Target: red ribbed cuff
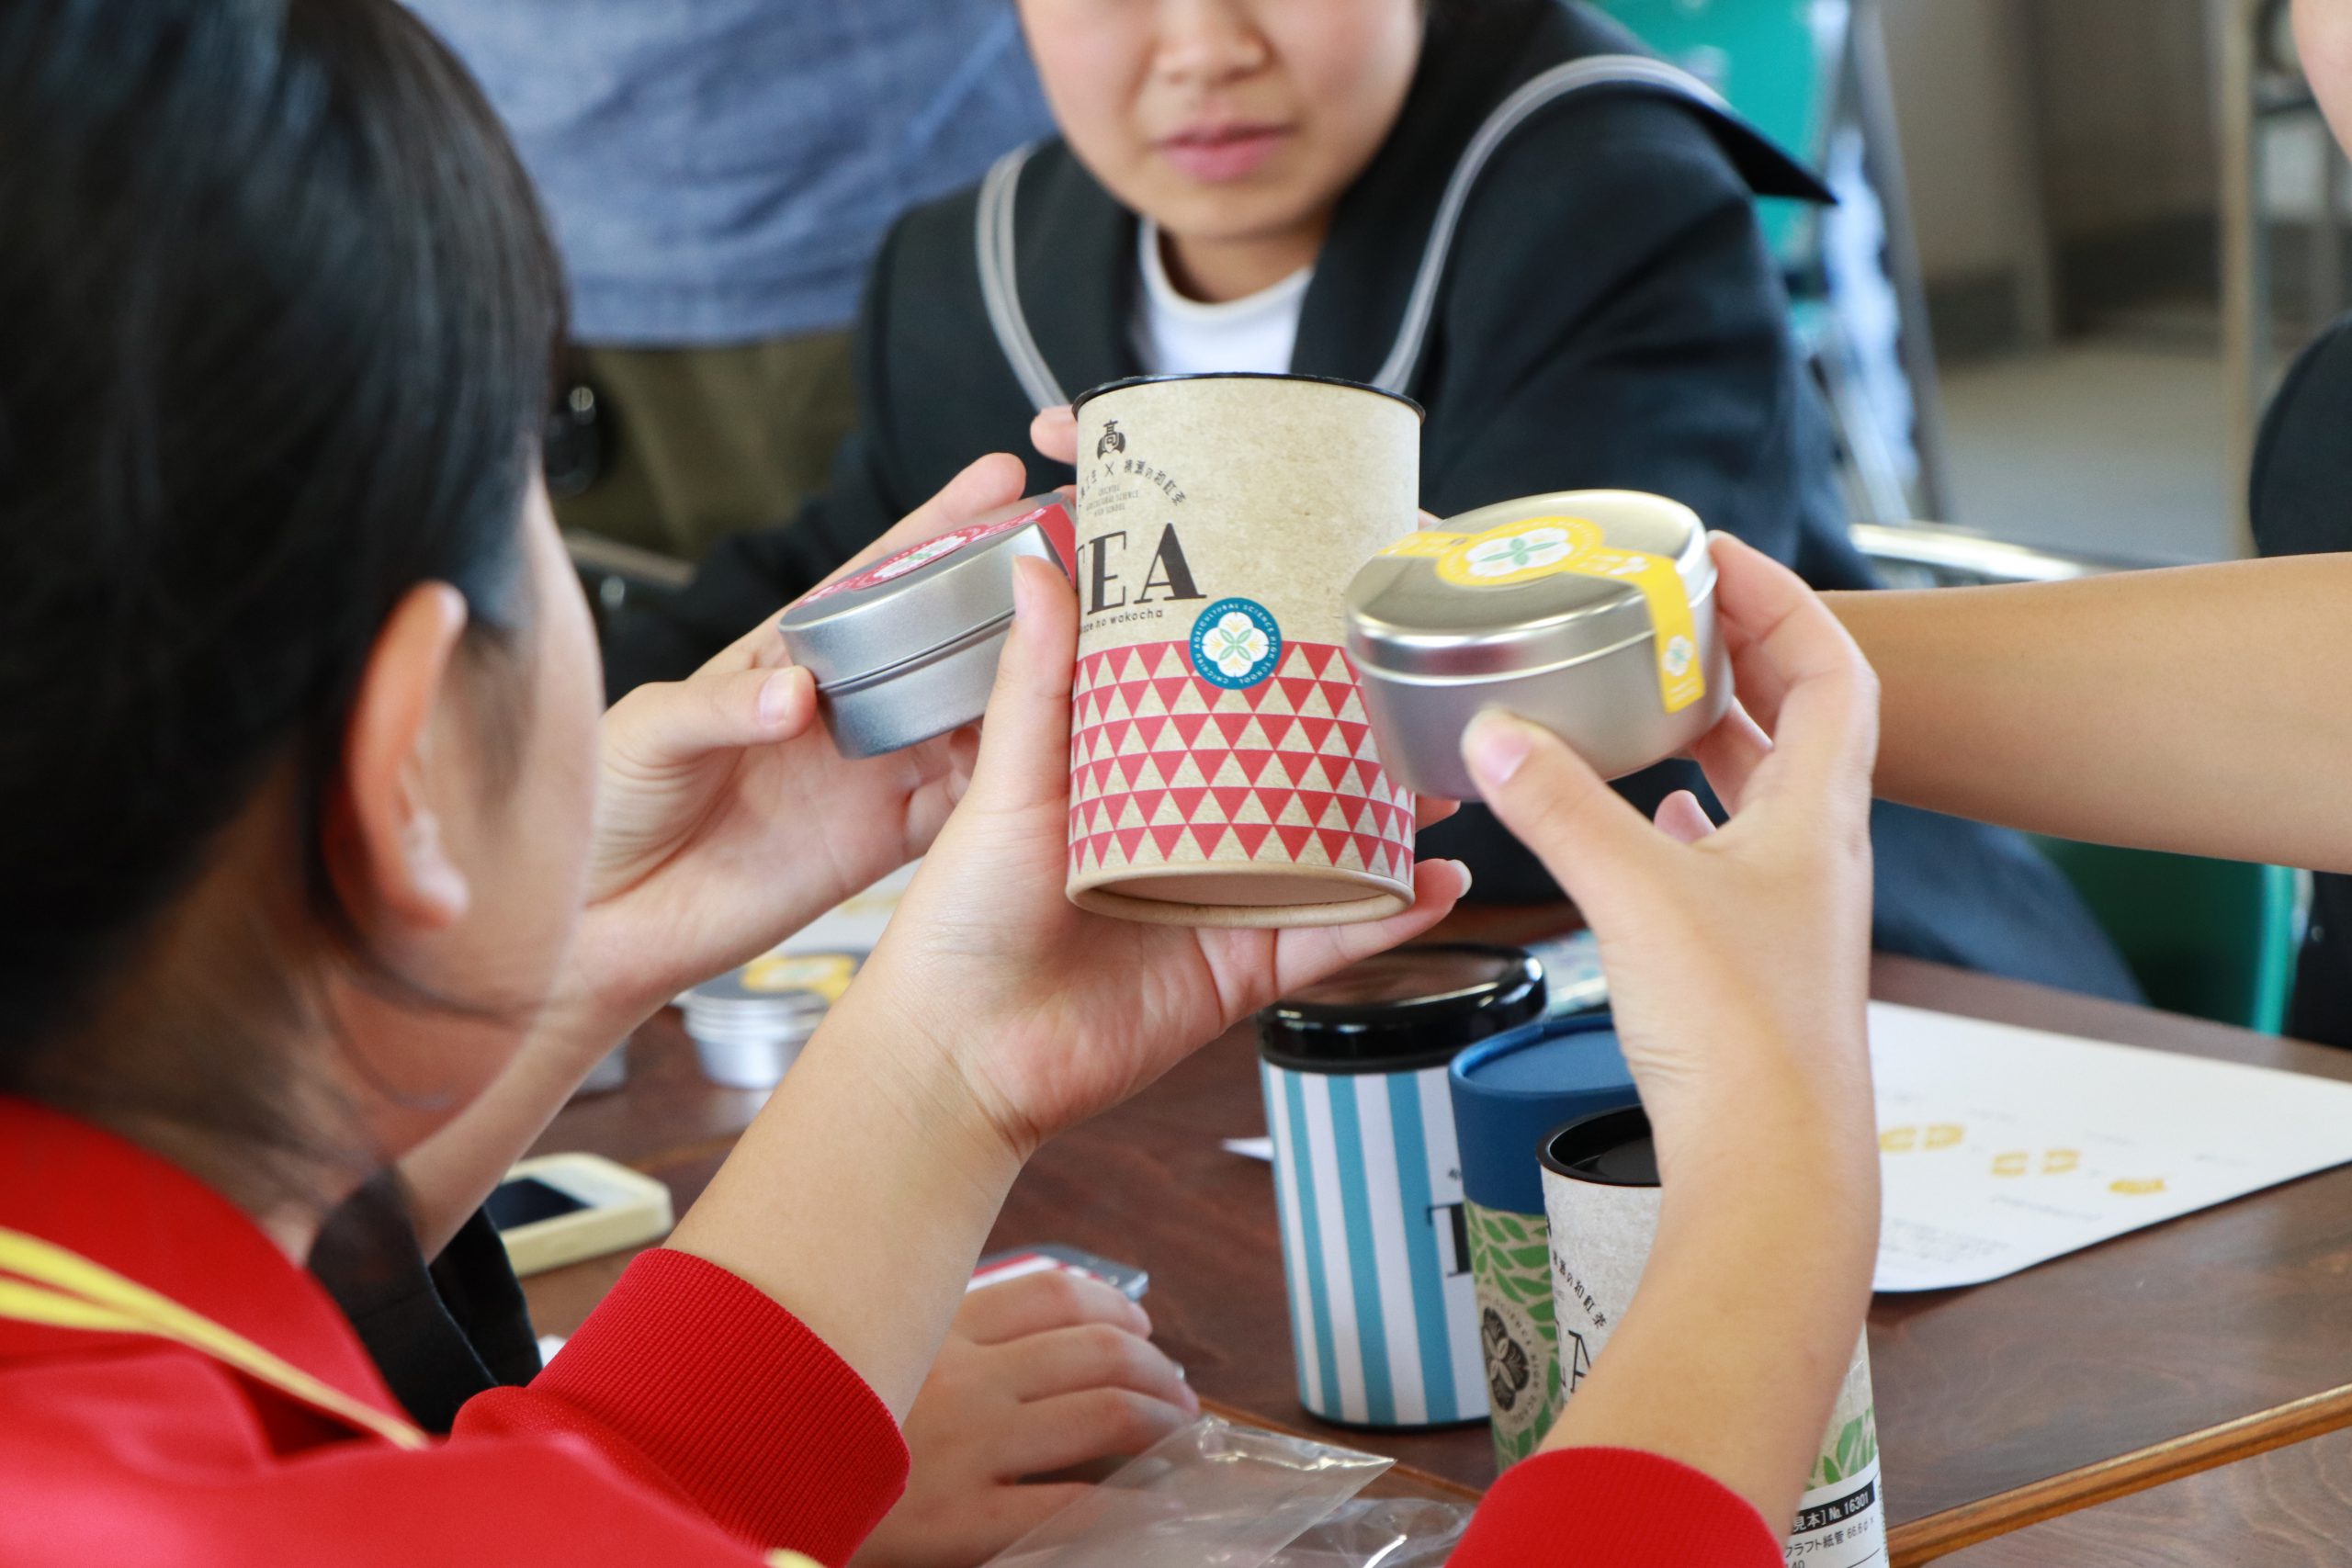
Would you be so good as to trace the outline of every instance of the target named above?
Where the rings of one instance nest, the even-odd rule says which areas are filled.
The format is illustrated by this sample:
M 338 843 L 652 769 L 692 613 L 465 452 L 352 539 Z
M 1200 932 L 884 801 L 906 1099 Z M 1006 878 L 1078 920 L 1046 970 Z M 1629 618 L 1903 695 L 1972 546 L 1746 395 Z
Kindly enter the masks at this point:
M 791 1314 L 741 1279 L 697 1257 L 658 1247 L 641 1254 L 555 1359 L 526 1390 L 492 1391 L 469 1403 L 465 1416 L 506 1429 L 568 1430 L 595 1437 L 540 1403 L 552 1401 L 626 1442 L 630 1452 L 608 1453 L 627 1469 L 684 1497 L 723 1527 L 763 1549 L 787 1548 L 832 1564 L 842 1563 L 898 1499 L 909 1471 L 909 1451 L 892 1414 L 854 1371 Z
M 1449 1568 L 1782 1568 L 1782 1545 L 1753 1506 L 1701 1471 L 1657 1454 L 1636 1450 L 1589 1448 L 1555 1450 L 1532 1457 L 1509 1470 L 1483 1499 Z

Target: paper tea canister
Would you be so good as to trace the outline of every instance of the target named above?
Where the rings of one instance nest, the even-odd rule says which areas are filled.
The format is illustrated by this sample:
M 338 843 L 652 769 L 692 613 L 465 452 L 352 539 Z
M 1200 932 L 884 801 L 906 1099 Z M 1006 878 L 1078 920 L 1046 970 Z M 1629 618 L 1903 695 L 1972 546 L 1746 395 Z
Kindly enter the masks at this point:
M 1074 559 L 1073 525 L 1061 497 L 1048 494 L 1008 505 L 810 592 L 786 609 L 779 623 L 789 655 L 815 677 L 820 714 L 842 755 L 854 760 L 899 750 L 977 721 L 985 709 L 1013 612 L 1012 563 L 1023 556 L 1047 560 L 1069 575 Z
M 1597 1360 L 1632 1300 L 1656 1236 L 1660 1203 L 1657 1158 L 1645 1113 L 1637 1107 L 1589 1117 L 1556 1131 L 1542 1145 L 1543 1179 L 1549 1220 L 1555 1314 L 1566 1377 L 1566 1398 Z M 1888 1560 L 1867 1336 L 1857 1346 L 1812 1466 L 1786 1545 L 1787 1561 L 1826 1568 L 1883 1568 Z
M 1216 375 L 1115 382 L 1078 399 L 1078 576 L 1081 617 L 1072 735 L 1069 896 L 1088 909 L 1162 923 L 1271 927 L 1345 923 L 1398 913 L 1412 902 L 1414 801 L 1384 766 L 1342 640 L 1344 586 L 1364 558 L 1411 532 L 1416 514 L 1420 409 L 1408 400 L 1349 382 L 1300 377 Z
M 1347 646 L 1363 682 L 1364 703 L 1393 776 L 1408 788 L 1465 800 L 1477 795 L 1460 752 L 1463 731 L 1480 709 L 1498 705 L 1555 731 L 1607 779 L 1624 775 L 1679 753 L 1720 720 L 1732 697 L 1732 671 L 1715 626 L 1715 570 L 1702 523 L 1689 507 L 1651 494 L 1599 491 L 1553 492 L 1484 507 L 1388 547 L 1363 565 L 1347 588 Z
M 1541 967 L 1518 949 L 1461 944 L 1402 949 L 1367 960 L 1260 1013 L 1261 1078 L 1271 1137 L 1300 1404 L 1323 1420 L 1386 1429 L 1442 1426 L 1484 1419 L 1487 1412 L 1470 1260 L 1463 1227 L 1461 1171 L 1445 1081 L 1447 1064 L 1463 1048 L 1540 1017 L 1545 1001 Z
M 1464 1214 L 1476 1286 L 1493 1439 L 1498 1471 L 1532 1453 L 1558 1415 L 1562 1375 L 1556 1345 L 1542 1169 L 1536 1152 L 1544 1136 L 1568 1121 L 1635 1104 L 1636 1093 L 1608 1013 L 1540 1019 L 1464 1051 L 1451 1065 L 1449 1080 L 1464 1188 Z

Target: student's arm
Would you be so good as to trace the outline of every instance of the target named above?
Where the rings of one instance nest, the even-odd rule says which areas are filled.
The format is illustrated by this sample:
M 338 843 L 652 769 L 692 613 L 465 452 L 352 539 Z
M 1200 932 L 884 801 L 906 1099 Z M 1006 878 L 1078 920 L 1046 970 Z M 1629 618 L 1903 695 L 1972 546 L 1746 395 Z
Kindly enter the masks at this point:
M 661 1480 L 736 1530 L 765 1543 L 803 1545 L 813 1522 L 835 1559 L 845 1526 L 872 1524 L 891 1503 L 905 1464 L 889 1421 L 907 1410 L 936 1354 L 981 1246 L 1019 1168 L 1044 1138 L 1127 1096 L 1272 998 L 1429 929 L 1451 906 L 1467 880 L 1451 862 L 1422 863 L 1413 908 L 1380 922 L 1311 931 L 1192 931 L 1087 915 L 1066 899 L 1069 695 L 1078 615 L 1069 584 L 1050 567 L 1016 567 L 1016 609 L 969 788 L 893 917 L 889 932 L 663 1249 L 649 1253 L 528 1390 L 491 1390 L 460 1413 L 460 1437 L 559 1428 L 593 1441 L 626 1468 Z M 812 796 L 799 808 L 822 815 L 830 801 Z
M 602 725 L 596 836 L 582 925 L 564 981 L 523 1049 L 491 1088 L 401 1163 L 424 1253 L 433 1258 L 542 1131 L 595 1064 L 651 1012 L 686 987 L 747 961 L 924 852 L 965 786 L 975 740 L 968 730 L 862 762 L 844 761 L 816 721 L 813 693 L 805 672 L 790 669 L 774 620 L 763 614 L 687 682 L 640 686 L 608 711 Z M 918 543 L 1021 494 L 1024 465 L 1002 453 L 975 460 L 930 500 L 841 568 Z
M 1830 595 L 1830 604 L 1877 670 L 1885 693 L 1877 788 L 1887 798 L 2064 837 L 2331 871 L 2352 871 L 2352 813 L 2341 805 L 2352 763 L 2352 557 L 2321 556 L 2116 574 L 2061 583 Z
M 1864 1026 L 1870 893 L 1869 784 L 1876 716 L 1871 673 L 1816 597 L 1767 559 L 1727 539 L 1717 543 L 1720 615 L 1748 634 L 1735 645 L 1739 688 L 1776 695 L 1769 738 L 1737 710 L 1694 749 L 1732 818 L 1713 831 L 1690 795 L 1669 797 L 1654 828 L 1547 731 L 1490 714 L 1472 728 L 1464 752 L 1496 815 L 1543 857 L 1591 922 L 1610 974 L 1615 1021 L 1657 1138 L 1663 1199 L 1658 1232 L 1634 1302 L 1544 1444 L 1548 1449 L 1635 1448 L 1710 1474 L 1773 1522 L 1790 1519 L 1863 1325 L 1878 1233 L 1877 1150 Z

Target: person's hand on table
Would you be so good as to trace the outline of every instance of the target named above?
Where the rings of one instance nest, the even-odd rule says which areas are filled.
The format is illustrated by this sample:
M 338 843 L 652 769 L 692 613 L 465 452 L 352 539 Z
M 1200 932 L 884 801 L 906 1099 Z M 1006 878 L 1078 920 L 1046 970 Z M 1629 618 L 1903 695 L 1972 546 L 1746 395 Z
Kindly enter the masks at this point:
M 1654 1128 L 1666 1206 L 1636 1301 L 1546 1446 L 1608 1444 L 1659 1450 L 1717 1475 L 1784 1529 L 1861 1326 L 1878 1234 L 1876 1140 L 1864 1022 L 1871 901 L 1870 778 L 1876 732 L 1876 680 L 1828 609 L 1790 572 L 1735 540 L 1716 536 L 1717 614 L 1733 659 L 1740 704 L 1692 750 L 1732 817 L 1718 829 L 1687 792 L 1669 797 L 1648 822 L 1554 735 L 1500 712 L 1481 715 L 1464 738 L 1464 757 L 1495 814 L 1538 854 L 1591 922 L 1609 978 L 1615 1025 Z
M 900 903 L 885 938 L 671 1244 L 729 1268 L 795 1310 L 898 1409 L 912 1397 L 1003 1195 L 1023 1163 L 1045 1138 L 1125 1098 L 1276 997 L 1429 930 L 1467 886 L 1467 872 L 1453 862 L 1421 863 L 1410 908 L 1379 922 L 1290 931 L 1202 930 L 1130 922 L 1080 910 L 1066 899 L 1071 697 L 1079 608 L 1070 584 L 1051 568 L 1026 559 L 1015 566 L 1015 607 L 970 785 Z
M 1102 1461 L 1129 1458 L 1196 1418 L 1200 1405 L 1177 1366 L 1149 1342 L 1150 1322 L 1143 1309 L 1106 1284 L 1058 1272 L 1032 1275 L 968 1292 L 903 1425 L 912 1461 L 908 1491 L 852 1560 L 854 1568 L 969 1568 L 993 1556 L 1090 1489 L 1086 1482 L 1025 1480 Z

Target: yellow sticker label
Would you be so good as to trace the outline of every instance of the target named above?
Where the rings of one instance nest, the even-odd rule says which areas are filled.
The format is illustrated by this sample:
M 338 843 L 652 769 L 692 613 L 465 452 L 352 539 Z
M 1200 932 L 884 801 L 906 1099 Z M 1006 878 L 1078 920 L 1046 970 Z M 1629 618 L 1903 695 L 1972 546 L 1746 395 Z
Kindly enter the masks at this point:
M 1507 587 L 1560 574 L 1627 582 L 1642 595 L 1650 612 L 1662 705 L 1666 714 L 1679 713 L 1705 695 L 1705 681 L 1699 659 L 1695 620 L 1677 563 L 1671 557 L 1611 547 L 1600 526 L 1586 519 L 1561 515 L 1521 519 L 1474 535 L 1418 532 L 1381 553 L 1434 559 L 1439 579 L 1455 586 L 1475 589 Z
M 1467 536 L 1443 532 L 1418 531 L 1378 551 L 1380 556 L 1432 558 L 1443 556 L 1451 547 Z
M 856 959 L 845 954 L 801 954 L 770 953 L 752 962 L 744 970 L 742 982 L 746 989 L 758 992 L 808 991 L 823 997 L 829 1003 L 839 1001 L 858 967 Z

